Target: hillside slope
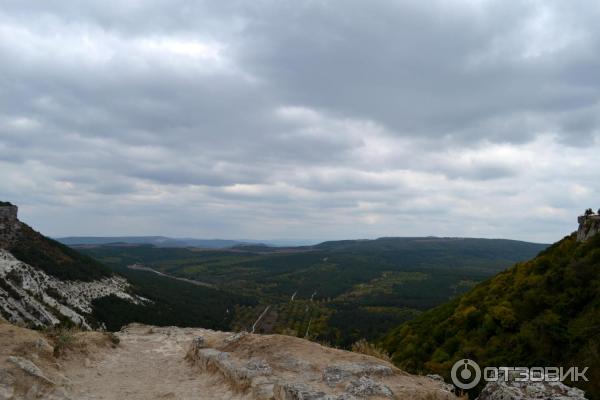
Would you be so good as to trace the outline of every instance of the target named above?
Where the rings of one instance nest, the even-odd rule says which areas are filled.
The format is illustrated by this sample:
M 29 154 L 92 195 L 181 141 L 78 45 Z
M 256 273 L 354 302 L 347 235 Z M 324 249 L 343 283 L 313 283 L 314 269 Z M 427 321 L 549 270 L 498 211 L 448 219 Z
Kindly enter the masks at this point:
M 134 294 L 126 278 L 116 275 L 97 261 L 40 234 L 17 218 L 17 207 L 7 202 L 0 202 L 0 315 L 12 322 L 38 328 L 48 327 L 62 324 L 75 325 L 89 329 L 95 326 L 102 326 L 102 322 L 93 317 L 93 303 L 96 299 L 112 296 L 130 304 L 142 305 L 149 301 Z
M 42 328 L 62 324 L 72 324 L 90 329 L 94 326 L 98 326 L 101 322 L 92 317 L 94 300 L 109 296 L 113 296 L 125 302 L 138 305 L 147 304 L 147 300 L 132 293 L 129 284 L 125 278 L 117 276 L 111 276 L 96 280 L 80 281 L 67 281 L 61 280 L 17 259 L 8 251 L 0 249 L 0 315 L 11 322 L 38 328 Z
M 31 327 L 41 328 L 59 325 L 76 325 L 84 328 L 105 327 L 111 330 L 118 330 L 122 326 L 132 322 L 141 322 L 158 325 L 203 326 L 208 328 L 227 329 L 232 316 L 230 311 L 240 304 L 253 305 L 252 301 L 237 295 L 157 276 L 151 272 L 120 270 L 113 271 L 100 262 L 39 233 L 17 218 L 17 207 L 7 202 L 0 202 L 0 316 L 12 322 Z
M 402 368 L 413 371 L 438 373 L 448 378 L 450 369 L 454 362 L 463 358 L 473 359 L 482 366 L 569 366 L 589 367 L 588 373 L 589 383 L 581 382 L 573 384 L 584 389 L 595 398 L 600 398 L 600 257 L 600 234 L 584 242 L 578 242 L 574 233 L 548 248 L 531 261 L 520 263 L 477 286 L 459 298 L 427 312 L 390 332 L 383 341 L 383 345 L 393 356 L 393 361 Z

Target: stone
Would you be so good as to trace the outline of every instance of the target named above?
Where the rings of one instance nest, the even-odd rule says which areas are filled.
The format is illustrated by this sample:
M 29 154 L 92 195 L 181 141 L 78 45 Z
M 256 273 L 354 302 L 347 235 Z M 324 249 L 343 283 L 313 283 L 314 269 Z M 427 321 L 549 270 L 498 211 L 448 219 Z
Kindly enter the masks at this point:
M 42 338 L 38 338 L 35 343 L 35 345 L 36 349 L 47 353 L 53 353 L 54 349 L 54 347 L 49 344 L 46 340 Z
M 538 382 L 516 382 L 513 375 L 509 375 L 508 379 L 504 378 L 504 371 L 500 371 L 499 380 L 492 382 L 488 382 L 476 400 L 528 400 L 541 399 L 564 400 L 586 400 L 584 391 L 567 386 L 560 382 L 550 382 L 546 381 Z
M 259 400 L 272 400 L 274 397 L 274 393 L 275 383 L 265 378 L 256 378 L 251 382 L 252 393 L 255 398 Z
M 323 380 L 327 386 L 334 388 L 339 384 L 347 380 L 352 377 L 352 373 L 338 366 L 331 366 L 326 368 L 323 372 Z
M 383 377 L 393 375 L 393 370 L 388 366 L 380 364 L 374 363 L 361 363 L 357 364 L 352 364 L 352 368 L 349 369 L 356 375 L 361 375 Z
M 376 376 L 381 377 L 393 375 L 394 371 L 386 365 L 374 363 L 344 363 L 342 364 L 338 364 L 327 367 L 323 372 L 323 380 L 327 386 L 334 388 L 339 384 L 348 380 L 353 377 L 365 377 Z
M 283 354 L 280 361 L 280 366 L 285 369 L 290 371 L 299 372 L 305 372 L 310 369 L 310 363 L 299 359 L 289 354 Z
M 69 394 L 65 388 L 58 387 L 51 391 L 51 393 L 46 394 L 44 398 L 48 400 L 71 400 L 72 398 Z
M 257 388 L 261 385 L 272 385 L 272 383 L 261 378 L 272 374 L 272 369 L 268 363 L 264 360 L 256 358 L 252 358 L 245 363 L 242 363 L 237 360 L 233 359 L 229 353 L 210 348 L 206 348 L 197 350 L 197 354 L 193 362 L 204 370 L 211 371 L 217 371 L 233 385 L 243 390 L 253 387 Z M 259 391 L 269 390 L 264 388 Z
M 215 349 L 209 348 L 205 348 L 201 349 L 198 349 L 193 357 L 187 358 L 195 364 L 199 365 L 202 369 L 206 370 L 215 369 L 220 369 L 219 366 L 221 362 L 229 358 L 229 354 Z M 189 354 L 185 357 L 189 357 L 190 353 Z
M 250 371 L 252 371 L 257 375 L 269 375 L 272 373 L 272 369 L 269 365 L 265 360 L 256 358 L 251 358 L 245 367 Z
M 200 350 L 206 348 L 205 338 L 201 336 L 197 336 L 199 337 L 194 338 L 190 344 L 190 345 L 187 352 L 186 357 L 187 360 L 192 361 L 197 360 L 199 353 Z
M 15 379 L 13 375 L 8 371 L 0 368 L 0 400 L 5 400 L 12 399 L 14 395 L 15 389 L 14 387 L 15 383 Z
M 441 383 L 445 391 L 452 392 L 454 391 L 454 387 L 451 383 L 446 383 L 443 377 L 437 374 L 428 374 L 427 377 L 433 380 Z
M 390 398 L 394 397 L 393 393 L 390 388 L 383 384 L 375 381 L 367 377 L 364 376 L 359 379 L 351 381 L 346 387 L 346 392 L 356 396 L 362 397 L 377 396 L 382 396 Z
M 349 396 L 345 394 L 339 396 L 335 395 L 329 395 L 321 391 L 314 390 L 313 388 L 306 384 L 302 383 L 291 383 L 293 384 L 277 385 L 275 391 L 276 398 L 282 400 L 357 400 L 354 396 Z
M 323 372 L 323 381 L 330 387 L 335 387 L 340 383 L 346 381 L 353 376 L 356 377 L 360 377 L 364 376 L 371 377 L 371 376 L 384 377 L 393 375 L 393 370 L 388 366 L 382 364 L 372 363 L 344 363 L 342 364 L 337 364 L 326 368 Z
M 593 214 L 591 215 L 586 215 L 578 217 L 579 227 L 577 233 L 577 241 L 581 242 L 585 241 L 594 236 L 600 233 L 600 215 Z
M 230 336 L 224 339 L 225 343 L 230 344 L 234 343 L 238 341 L 247 335 L 248 335 L 248 332 L 243 331 L 238 333 L 237 333 Z
M 203 336 L 197 336 L 197 337 L 193 339 L 192 344 L 193 347 L 198 349 L 203 348 L 207 347 L 206 346 L 205 340 Z
M 6 359 L 10 362 L 14 364 L 22 370 L 30 375 L 35 377 L 45 382 L 53 385 L 55 383 L 47 378 L 39 368 L 34 363 L 29 360 L 22 357 L 14 356 L 10 356 Z

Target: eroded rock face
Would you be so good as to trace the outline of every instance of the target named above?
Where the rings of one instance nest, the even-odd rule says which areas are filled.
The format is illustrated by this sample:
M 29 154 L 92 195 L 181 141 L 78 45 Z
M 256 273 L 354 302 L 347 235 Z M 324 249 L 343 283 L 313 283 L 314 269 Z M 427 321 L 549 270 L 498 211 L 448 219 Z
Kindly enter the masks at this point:
M 569 387 L 560 382 L 515 382 L 514 377 L 509 375 L 508 380 L 504 379 L 502 372 L 498 381 L 488 383 L 479 396 L 477 400 L 532 400 L 541 399 L 564 400 L 586 400 L 584 392 L 579 389 Z
M 40 270 L 18 260 L 7 250 L 0 249 L 0 315 L 11 322 L 38 328 L 53 326 L 59 324 L 61 319 L 69 319 L 76 325 L 89 329 L 88 317 L 92 312 L 92 301 L 98 298 L 113 295 L 140 305 L 146 300 L 131 295 L 128 291 L 129 285 L 125 278 L 114 276 L 91 282 L 70 281 L 62 281 Z
M 600 215 L 595 214 L 591 215 L 583 216 L 578 217 L 579 227 L 577 233 L 577 241 L 585 241 L 594 236 L 600 233 Z
M 18 237 L 20 229 L 20 224 L 17 218 L 17 214 L 18 210 L 17 206 L 7 203 L 0 202 L 0 248 L 5 248 L 13 244 Z

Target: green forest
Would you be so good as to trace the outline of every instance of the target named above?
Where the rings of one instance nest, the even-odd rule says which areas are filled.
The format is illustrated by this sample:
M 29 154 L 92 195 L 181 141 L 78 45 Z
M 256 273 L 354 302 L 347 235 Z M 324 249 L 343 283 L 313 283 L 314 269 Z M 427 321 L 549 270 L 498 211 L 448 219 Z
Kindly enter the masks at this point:
M 133 318 L 153 324 L 174 324 L 173 319 L 177 316 L 178 325 L 195 325 L 203 320 L 197 315 L 192 317 L 189 311 L 202 307 L 218 310 L 203 326 L 248 331 L 267 307 L 266 313 L 255 327 L 257 332 L 290 334 L 345 348 L 362 339 L 377 340 L 387 331 L 431 308 L 443 303 L 517 262 L 532 257 L 546 246 L 537 244 L 504 240 L 429 238 L 382 238 L 378 240 L 326 242 L 313 247 L 273 248 L 258 246 L 241 246 L 231 249 L 209 250 L 190 248 L 158 248 L 151 245 L 118 245 L 86 246 L 78 249 L 126 276 L 145 296 L 162 299 L 156 304 L 171 303 L 171 311 L 147 312 L 115 299 L 105 299 L 97 303 L 104 320 L 110 319 L 110 326 L 115 329 Z M 135 263 L 171 276 L 202 282 L 213 287 L 203 287 L 128 268 Z M 224 308 L 204 303 L 209 290 L 214 298 L 223 298 Z
M 473 359 L 482 366 L 589 366 L 588 383 L 574 383 L 598 398 L 600 394 L 600 376 L 598 366 L 600 362 L 600 234 L 583 243 L 577 242 L 574 233 L 548 248 L 531 261 L 519 263 L 489 280 L 478 285 L 467 293 L 439 307 L 421 314 L 413 320 L 391 331 L 380 343 L 389 351 L 397 365 L 411 372 L 436 373 L 448 378 L 450 369 L 454 362 L 463 358 Z

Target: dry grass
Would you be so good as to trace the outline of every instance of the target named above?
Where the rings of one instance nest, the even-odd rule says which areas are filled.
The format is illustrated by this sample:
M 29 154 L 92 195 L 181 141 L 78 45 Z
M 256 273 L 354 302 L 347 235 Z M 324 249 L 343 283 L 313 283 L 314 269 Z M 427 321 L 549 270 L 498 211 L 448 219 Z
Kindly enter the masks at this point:
M 104 332 L 105 335 L 111 344 L 113 348 L 115 348 L 120 344 L 120 340 L 118 336 L 115 333 L 111 332 Z
M 362 339 L 352 344 L 351 351 L 357 353 L 364 354 L 370 356 L 375 357 L 388 362 L 391 362 L 391 358 L 387 352 L 381 348 L 369 342 L 364 339 Z
M 64 357 L 71 353 L 75 352 L 88 355 L 95 349 L 109 347 L 116 348 L 119 346 L 120 340 L 116 334 L 109 332 L 85 331 L 75 327 L 55 327 L 46 331 L 46 335 L 52 343 L 54 347 L 54 358 Z
M 66 355 L 69 350 L 79 350 L 85 347 L 85 344 L 76 336 L 81 330 L 77 328 L 68 327 L 55 327 L 46 331 L 47 335 L 54 345 L 54 356 L 58 358 Z

